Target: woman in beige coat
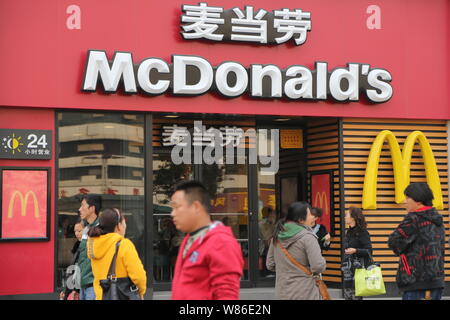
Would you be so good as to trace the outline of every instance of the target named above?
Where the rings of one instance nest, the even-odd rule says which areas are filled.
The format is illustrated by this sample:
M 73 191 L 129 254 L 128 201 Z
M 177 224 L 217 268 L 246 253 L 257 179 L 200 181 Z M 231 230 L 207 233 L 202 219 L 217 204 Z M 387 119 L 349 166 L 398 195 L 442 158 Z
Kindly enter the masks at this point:
M 294 202 L 289 207 L 287 216 L 279 221 L 275 229 L 273 238 L 270 244 L 266 264 L 268 269 L 276 272 L 276 298 L 284 300 L 320 300 L 321 298 L 319 290 L 313 277 L 308 275 L 291 262 L 279 246 L 280 244 L 301 264 L 308 269 L 315 275 L 322 273 L 326 268 L 326 260 L 322 257 L 320 247 L 317 240 L 317 236 L 313 232 L 310 226 L 314 223 L 315 217 L 310 213 L 311 207 L 307 202 Z

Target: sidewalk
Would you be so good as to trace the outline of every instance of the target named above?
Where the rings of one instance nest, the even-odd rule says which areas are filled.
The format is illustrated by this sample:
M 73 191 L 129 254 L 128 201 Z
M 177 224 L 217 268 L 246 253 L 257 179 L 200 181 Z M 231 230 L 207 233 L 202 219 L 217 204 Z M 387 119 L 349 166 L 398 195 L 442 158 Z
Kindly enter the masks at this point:
M 275 288 L 242 288 L 240 292 L 240 300 L 276 300 L 275 295 Z M 171 291 L 159 291 L 153 293 L 153 300 L 171 300 Z M 342 296 L 342 290 L 329 288 L 329 293 L 333 300 L 344 300 Z M 401 300 L 401 297 L 394 297 L 376 296 L 374 297 L 369 297 L 363 299 L 365 300 Z M 441 300 L 450 300 L 450 296 L 444 296 Z
M 275 288 L 241 288 L 240 293 L 240 300 L 276 300 L 275 295 Z M 153 300 L 171 300 L 171 291 L 159 291 L 153 293 Z M 332 298 L 338 300 L 343 300 L 341 297 L 342 294 L 340 289 L 329 289 L 329 292 Z

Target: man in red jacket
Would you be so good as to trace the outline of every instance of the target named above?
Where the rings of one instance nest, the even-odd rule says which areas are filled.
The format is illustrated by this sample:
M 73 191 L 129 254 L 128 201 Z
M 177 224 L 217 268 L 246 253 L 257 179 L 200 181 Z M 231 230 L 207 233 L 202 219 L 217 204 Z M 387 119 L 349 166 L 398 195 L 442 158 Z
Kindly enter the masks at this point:
M 243 267 L 244 263 L 240 247 L 230 228 L 217 221 L 212 222 L 209 214 L 210 198 L 207 190 L 201 183 L 194 181 L 188 181 L 180 184 L 176 187 L 171 199 L 172 211 L 171 215 L 176 228 L 187 234 L 181 244 L 176 263 L 172 285 L 172 299 L 177 300 L 189 299 L 194 300 L 202 300 L 239 299 L 240 279 L 243 273 Z

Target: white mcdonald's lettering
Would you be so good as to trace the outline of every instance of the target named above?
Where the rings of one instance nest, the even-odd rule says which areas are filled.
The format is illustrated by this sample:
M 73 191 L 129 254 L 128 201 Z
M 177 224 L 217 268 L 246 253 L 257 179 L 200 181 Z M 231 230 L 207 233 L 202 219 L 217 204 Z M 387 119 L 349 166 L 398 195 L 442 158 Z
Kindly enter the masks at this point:
M 26 208 L 30 195 L 32 196 L 34 205 L 34 214 L 35 218 L 39 218 L 39 210 L 38 201 L 36 195 L 33 191 L 29 191 L 25 194 L 25 198 L 21 192 L 16 190 L 12 194 L 9 204 L 8 209 L 8 218 L 12 218 L 13 216 L 13 209 L 15 201 L 16 196 L 19 197 L 21 208 L 21 216 L 26 216 Z
M 443 210 L 443 202 L 440 179 L 432 149 L 425 135 L 420 131 L 415 131 L 409 134 L 404 144 L 402 153 L 397 140 L 394 134 L 388 130 L 383 130 L 378 135 L 372 145 L 367 164 L 364 182 L 362 207 L 365 209 L 376 209 L 377 174 L 381 151 L 385 140 L 389 141 L 388 142 L 392 158 L 395 188 L 395 203 L 402 203 L 405 198 L 404 191 L 410 182 L 410 170 L 412 155 L 415 143 L 418 141 L 422 152 L 424 163 L 427 182 L 433 192 L 434 198 L 433 204 L 435 208 Z
M 316 192 L 315 196 L 314 205 L 316 207 L 322 208 L 323 209 L 325 214 L 328 215 L 328 201 L 327 196 L 325 192 Z

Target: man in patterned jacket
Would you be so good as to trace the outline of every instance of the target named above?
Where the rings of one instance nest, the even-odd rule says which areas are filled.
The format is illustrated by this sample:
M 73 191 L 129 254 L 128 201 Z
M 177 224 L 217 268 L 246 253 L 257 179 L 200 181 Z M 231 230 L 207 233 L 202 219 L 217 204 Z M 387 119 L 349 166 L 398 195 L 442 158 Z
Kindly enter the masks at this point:
M 445 231 L 442 217 L 432 205 L 433 195 L 427 183 L 411 183 L 404 191 L 406 196 L 405 205 L 408 212 L 405 218 L 390 236 L 388 241 L 389 246 L 400 259 L 397 275 L 397 284 L 399 288 L 403 293 L 403 300 L 414 300 L 427 299 L 440 300 L 442 295 L 445 284 L 444 276 L 444 259 Z

